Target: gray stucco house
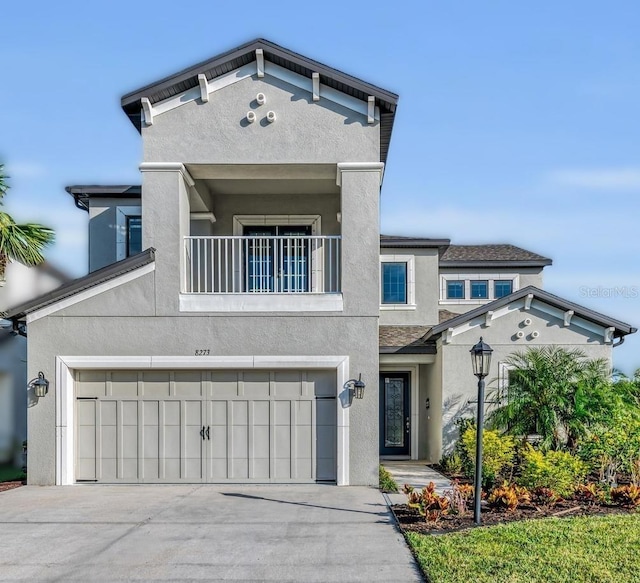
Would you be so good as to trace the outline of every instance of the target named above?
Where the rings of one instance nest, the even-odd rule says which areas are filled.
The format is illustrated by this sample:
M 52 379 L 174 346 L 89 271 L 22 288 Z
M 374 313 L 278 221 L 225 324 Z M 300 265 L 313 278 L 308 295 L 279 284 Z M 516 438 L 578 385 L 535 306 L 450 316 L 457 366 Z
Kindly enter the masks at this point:
M 495 350 L 496 375 L 504 375 L 502 360 L 515 349 L 544 344 L 578 346 L 593 356 L 611 358 L 612 347 L 636 329 L 543 291 L 542 272 L 551 260 L 510 245 L 456 246 L 448 240 L 379 235 L 379 198 L 398 96 L 264 40 L 256 40 L 123 96 L 122 108 L 142 137 L 141 185 L 67 187 L 77 206 L 89 215 L 89 275 L 11 311 L 9 317 L 28 326 L 29 376 L 42 371 L 50 382 L 49 394 L 29 408 L 29 481 L 34 484 L 173 482 L 331 482 L 339 485 L 376 483 L 379 455 L 437 461 L 451 440 L 451 419 L 467 410 L 474 391 L 468 352 L 482 334 Z M 366 386 L 363 399 L 354 399 L 350 380 L 362 379 Z

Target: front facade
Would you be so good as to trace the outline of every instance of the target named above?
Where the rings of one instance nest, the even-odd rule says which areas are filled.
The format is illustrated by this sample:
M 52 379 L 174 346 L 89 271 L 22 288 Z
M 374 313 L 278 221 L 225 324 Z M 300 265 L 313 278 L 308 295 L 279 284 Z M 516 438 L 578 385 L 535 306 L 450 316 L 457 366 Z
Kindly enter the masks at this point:
M 28 325 L 30 375 L 42 371 L 50 382 L 49 394 L 29 409 L 29 481 L 34 484 L 224 482 L 376 484 L 379 455 L 436 461 L 451 439 L 451 420 L 468 408 L 468 351 L 481 332 L 497 351 L 498 361 L 517 347 L 551 343 L 585 346 L 591 354 L 610 358 L 612 342 L 634 331 L 630 326 L 555 299 L 540 289 L 547 259 L 511 246 L 459 247 L 442 240 L 379 236 L 379 196 L 398 96 L 260 39 L 123 97 L 123 109 L 142 135 L 141 185 L 68 187 L 68 191 L 89 215 L 89 275 L 10 312 L 10 318 Z M 365 382 L 364 398 L 354 400 L 354 379 Z

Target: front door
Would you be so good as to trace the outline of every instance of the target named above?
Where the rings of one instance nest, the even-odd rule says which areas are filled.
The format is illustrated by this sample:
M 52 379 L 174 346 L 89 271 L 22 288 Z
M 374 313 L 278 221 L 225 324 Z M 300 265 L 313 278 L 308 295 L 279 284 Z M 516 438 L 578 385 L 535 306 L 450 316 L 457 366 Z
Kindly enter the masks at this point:
M 393 373 L 380 373 L 380 455 L 410 456 L 411 417 L 410 404 L 410 373 Z

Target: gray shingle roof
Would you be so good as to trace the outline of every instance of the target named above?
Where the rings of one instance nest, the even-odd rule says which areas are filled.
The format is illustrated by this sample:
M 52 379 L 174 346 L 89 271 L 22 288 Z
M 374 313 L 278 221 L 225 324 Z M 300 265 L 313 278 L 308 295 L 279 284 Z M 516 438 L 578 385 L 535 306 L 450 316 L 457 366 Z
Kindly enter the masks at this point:
M 256 60 L 255 49 L 262 49 L 265 61 L 273 63 L 310 79 L 315 71 L 319 73 L 322 84 L 366 102 L 369 96 L 374 96 L 376 105 L 380 108 L 381 161 L 386 162 L 398 99 L 398 95 L 296 53 L 265 39 L 256 39 L 236 48 L 199 63 L 170 76 L 129 93 L 122 97 L 121 104 L 123 109 L 137 129 L 141 130 L 141 98 L 146 97 L 153 104 L 183 92 L 198 85 L 198 74 L 205 74 L 208 81 Z
M 536 253 L 508 244 L 486 244 L 484 245 L 450 245 L 441 256 L 440 264 L 444 266 L 459 266 L 483 264 L 490 266 L 496 266 L 500 264 L 516 264 L 535 266 L 544 266 L 552 264 L 552 260 Z
M 436 247 L 438 248 L 450 245 L 450 240 L 441 238 L 424 238 L 401 236 L 380 234 L 380 246 L 387 248 L 415 248 Z
M 417 353 L 436 354 L 436 349 L 435 344 L 431 342 L 425 342 L 423 338 L 431 328 L 430 326 L 392 326 L 384 325 L 379 327 L 379 341 L 380 353 Z

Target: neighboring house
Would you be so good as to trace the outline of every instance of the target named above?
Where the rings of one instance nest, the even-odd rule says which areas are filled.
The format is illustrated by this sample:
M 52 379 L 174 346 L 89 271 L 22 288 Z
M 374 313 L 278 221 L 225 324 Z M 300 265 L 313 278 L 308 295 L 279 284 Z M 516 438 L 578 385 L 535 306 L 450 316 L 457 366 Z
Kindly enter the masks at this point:
M 27 376 L 27 342 L 22 328 L 15 327 L 9 320 L 0 320 L 4 325 L 0 325 L 0 464 L 13 463 L 19 466 L 23 463 L 23 443 L 27 438 L 27 409 L 28 405 Z M 28 267 L 18 262 L 10 262 L 6 268 L 4 278 L 0 287 L 0 313 L 4 313 L 12 307 L 38 297 L 70 280 L 68 276 L 47 262 L 34 267 Z
M 611 358 L 611 347 L 636 329 L 542 291 L 542 270 L 551 260 L 510 245 L 456 246 L 448 240 L 378 236 L 380 190 L 398 96 L 263 40 L 257 40 L 126 95 L 121 106 L 143 138 L 142 185 L 68 187 L 78 207 L 89 212 L 89 275 L 14 310 L 9 316 L 28 325 L 30 376 L 42 371 L 50 382 L 50 393 L 29 410 L 29 481 L 35 484 L 171 482 L 328 482 L 340 484 L 376 484 L 379 455 L 436 460 L 452 440 L 452 418 L 467 411 L 476 391 L 468 351 L 481 335 L 495 348 L 494 373 L 505 377 L 503 360 L 513 350 L 550 343 L 582 348 L 590 355 Z M 349 381 L 361 378 L 366 385 L 364 399 L 353 399 Z

